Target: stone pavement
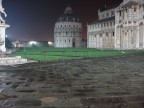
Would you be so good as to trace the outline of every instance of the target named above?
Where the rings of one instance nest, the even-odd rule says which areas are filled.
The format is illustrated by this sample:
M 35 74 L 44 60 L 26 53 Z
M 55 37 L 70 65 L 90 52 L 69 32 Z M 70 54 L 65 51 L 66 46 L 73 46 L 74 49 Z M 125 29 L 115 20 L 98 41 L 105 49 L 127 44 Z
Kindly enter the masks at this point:
M 0 98 L 0 107 L 11 108 L 26 108 L 24 107 L 31 108 L 144 108 L 144 55 L 132 55 L 134 56 L 112 57 L 98 58 L 77 60 L 69 61 L 49 62 L 45 63 L 33 63 L 18 65 L 14 67 L 10 66 L 4 66 L 0 68 L 0 73 L 5 73 L 6 77 L 1 81 L 6 85 L 4 91 L 1 92 Z M 3 96 L 6 98 L 1 98 Z

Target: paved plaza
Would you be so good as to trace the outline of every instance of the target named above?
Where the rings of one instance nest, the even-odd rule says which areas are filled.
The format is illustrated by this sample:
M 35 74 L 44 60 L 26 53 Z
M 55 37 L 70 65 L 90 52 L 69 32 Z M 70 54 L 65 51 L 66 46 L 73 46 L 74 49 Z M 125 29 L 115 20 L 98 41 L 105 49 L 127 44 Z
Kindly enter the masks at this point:
M 144 108 L 144 55 L 130 55 L 132 56 L 115 57 L 95 58 L 91 59 L 87 59 L 68 61 L 64 61 L 41 63 L 32 63 L 14 66 L 6 66 L 0 67 L 0 108 Z

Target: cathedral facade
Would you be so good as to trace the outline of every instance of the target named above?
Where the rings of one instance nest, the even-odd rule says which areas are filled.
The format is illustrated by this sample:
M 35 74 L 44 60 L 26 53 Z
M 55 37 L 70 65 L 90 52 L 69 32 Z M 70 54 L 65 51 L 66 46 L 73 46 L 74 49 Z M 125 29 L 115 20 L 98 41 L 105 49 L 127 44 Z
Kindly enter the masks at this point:
M 99 10 L 98 13 L 98 17 L 99 17 L 98 21 L 88 24 L 87 29 L 87 41 L 88 39 L 87 46 L 88 48 L 107 49 L 123 49 L 121 50 L 128 49 L 144 49 L 144 0 L 124 0 L 121 4 L 113 7 L 108 7 L 104 9 Z
M 73 14 L 73 12 L 71 8 L 71 7 L 68 6 L 65 10 L 64 14 L 60 16 L 55 24 L 54 31 L 54 46 L 60 48 L 68 48 L 81 47 L 82 43 L 82 24 L 80 22 L 79 18 Z

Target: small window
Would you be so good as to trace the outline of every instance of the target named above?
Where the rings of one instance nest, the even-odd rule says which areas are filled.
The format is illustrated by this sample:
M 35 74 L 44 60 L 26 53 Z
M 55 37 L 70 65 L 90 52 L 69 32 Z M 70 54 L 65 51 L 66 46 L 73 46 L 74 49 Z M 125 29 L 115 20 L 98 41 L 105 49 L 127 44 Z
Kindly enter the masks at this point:
M 113 37 L 115 35 L 114 31 L 113 33 Z

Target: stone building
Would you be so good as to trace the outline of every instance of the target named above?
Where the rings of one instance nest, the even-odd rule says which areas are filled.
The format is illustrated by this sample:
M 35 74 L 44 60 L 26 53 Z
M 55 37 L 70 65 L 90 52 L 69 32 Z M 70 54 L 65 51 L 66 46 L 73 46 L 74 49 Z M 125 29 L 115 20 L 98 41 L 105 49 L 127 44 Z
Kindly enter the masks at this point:
M 82 39 L 82 24 L 80 22 L 79 18 L 73 14 L 73 12 L 71 8 L 71 7 L 68 6 L 65 10 L 64 14 L 60 16 L 55 24 L 54 31 L 54 45 L 55 47 L 66 48 L 77 47 L 81 47 Z
M 108 7 L 104 9 L 100 9 L 98 12 L 98 13 L 99 18 L 98 21 L 92 23 L 87 26 L 88 30 L 87 35 L 88 40 L 87 47 L 89 48 L 108 49 L 144 49 L 144 0 L 124 0 L 121 4 L 113 7 Z

